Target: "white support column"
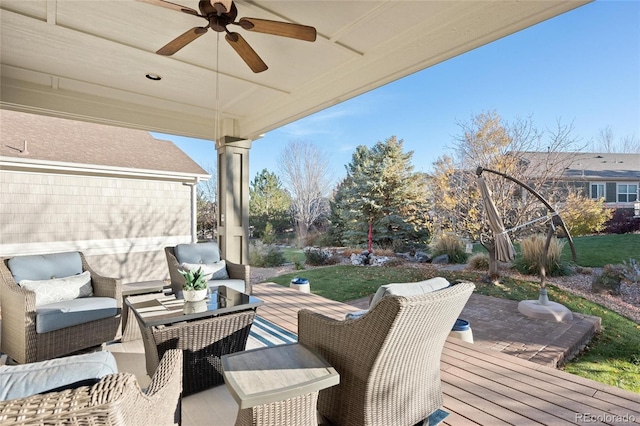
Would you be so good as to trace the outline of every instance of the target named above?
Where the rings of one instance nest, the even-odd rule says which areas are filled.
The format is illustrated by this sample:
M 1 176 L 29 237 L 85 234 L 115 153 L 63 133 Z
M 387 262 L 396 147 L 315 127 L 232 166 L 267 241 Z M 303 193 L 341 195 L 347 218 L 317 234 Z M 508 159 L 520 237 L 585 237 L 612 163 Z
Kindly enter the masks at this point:
M 191 184 L 191 237 L 192 243 L 198 243 L 197 228 L 197 180 L 196 183 Z
M 249 153 L 252 141 L 226 136 L 215 142 L 218 155 L 218 240 L 223 258 L 235 263 L 248 264 L 248 251 L 249 243 L 248 239 L 249 221 Z

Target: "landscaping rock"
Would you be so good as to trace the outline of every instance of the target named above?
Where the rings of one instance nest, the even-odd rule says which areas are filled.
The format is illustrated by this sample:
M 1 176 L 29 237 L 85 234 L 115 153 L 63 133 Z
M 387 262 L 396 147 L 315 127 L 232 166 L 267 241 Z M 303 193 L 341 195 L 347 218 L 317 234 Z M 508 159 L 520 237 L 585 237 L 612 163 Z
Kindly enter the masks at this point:
M 440 255 L 433 258 L 432 261 L 433 264 L 446 264 L 450 263 L 450 259 L 448 255 L 446 254 L 442 254 L 444 255 Z
M 431 257 L 428 253 L 421 251 L 419 251 L 415 253 L 414 260 L 419 263 L 427 263 L 432 261 Z

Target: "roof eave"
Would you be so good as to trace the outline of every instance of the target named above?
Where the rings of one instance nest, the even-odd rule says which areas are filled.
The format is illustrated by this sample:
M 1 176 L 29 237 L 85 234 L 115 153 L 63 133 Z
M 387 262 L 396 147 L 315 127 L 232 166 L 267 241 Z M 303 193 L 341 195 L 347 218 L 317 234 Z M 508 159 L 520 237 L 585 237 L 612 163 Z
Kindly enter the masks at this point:
M 0 156 L 0 169 L 3 170 L 57 173 L 62 174 L 85 175 L 109 177 L 115 177 L 135 179 L 142 179 L 163 180 L 196 183 L 209 180 L 211 175 L 205 174 L 143 169 L 138 169 L 92 164 L 83 164 L 64 162 L 42 160 L 26 159 L 14 157 Z

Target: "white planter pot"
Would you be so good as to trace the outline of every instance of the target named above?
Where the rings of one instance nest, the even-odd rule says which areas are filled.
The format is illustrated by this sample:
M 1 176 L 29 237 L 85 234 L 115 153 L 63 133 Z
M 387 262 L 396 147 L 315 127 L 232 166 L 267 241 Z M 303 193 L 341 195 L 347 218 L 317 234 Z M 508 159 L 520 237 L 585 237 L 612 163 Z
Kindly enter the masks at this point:
M 204 289 L 202 290 L 184 290 L 183 293 L 183 297 L 186 302 L 197 302 L 205 299 L 207 295 L 208 289 Z
M 204 299 L 200 301 L 196 302 L 186 302 L 183 307 L 183 312 L 186 314 L 191 314 L 203 312 L 207 311 L 207 303 Z

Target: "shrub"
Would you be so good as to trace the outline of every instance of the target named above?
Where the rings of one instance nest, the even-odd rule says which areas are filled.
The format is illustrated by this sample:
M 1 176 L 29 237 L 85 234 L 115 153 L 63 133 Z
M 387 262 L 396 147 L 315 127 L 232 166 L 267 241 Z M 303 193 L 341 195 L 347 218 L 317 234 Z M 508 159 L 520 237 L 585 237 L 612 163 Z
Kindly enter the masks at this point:
M 254 241 L 250 244 L 249 251 L 249 263 L 251 266 L 262 267 L 272 267 L 279 266 L 285 263 L 286 260 L 282 251 L 276 245 L 267 245 L 260 241 Z
M 593 277 L 591 288 L 592 292 L 596 293 L 607 292 L 614 295 L 620 295 L 620 287 L 622 282 L 625 278 L 625 268 L 621 265 L 616 265 L 608 264 L 603 267 L 603 272 Z
M 634 217 L 634 213 L 633 209 L 624 209 L 620 208 L 615 210 L 611 219 L 606 224 L 605 231 L 603 232 L 609 233 L 622 234 L 640 231 L 640 218 Z
M 470 269 L 479 270 L 489 270 L 489 257 L 488 253 L 480 252 L 482 253 L 477 253 L 471 256 L 468 261 L 469 267 Z
M 540 264 L 546 240 L 546 235 L 536 234 L 525 239 L 520 242 L 521 255 L 516 258 L 514 263 L 514 267 L 523 274 L 534 275 L 539 273 L 540 269 Z M 570 275 L 572 272 L 568 265 L 561 262 L 561 256 L 562 250 L 565 244 L 565 241 L 552 237 L 547 254 L 545 265 L 545 273 L 549 276 L 553 276 Z
M 467 259 L 468 255 L 465 251 L 465 245 L 459 237 L 453 234 L 443 234 L 431 247 L 431 253 L 436 256 L 447 254 L 451 263 L 465 263 Z
M 271 222 L 267 222 L 263 233 L 262 236 L 262 242 L 267 245 L 272 244 L 275 242 L 275 232 L 273 226 Z
M 327 265 L 331 265 L 336 264 L 340 262 L 340 258 L 334 254 L 332 250 L 326 248 L 310 247 L 305 247 L 304 251 L 305 255 L 305 260 L 307 264 L 317 266 Z
M 569 231 L 572 236 L 578 236 L 601 232 L 605 227 L 605 223 L 611 219 L 613 214 L 612 210 L 604 206 L 604 198 L 596 200 L 572 193 L 567 198 L 560 212 L 563 219 L 566 224 Z
M 625 261 L 623 261 L 623 270 L 626 278 L 630 281 L 637 285 L 640 280 L 640 265 L 635 259 L 631 258 L 628 263 Z

